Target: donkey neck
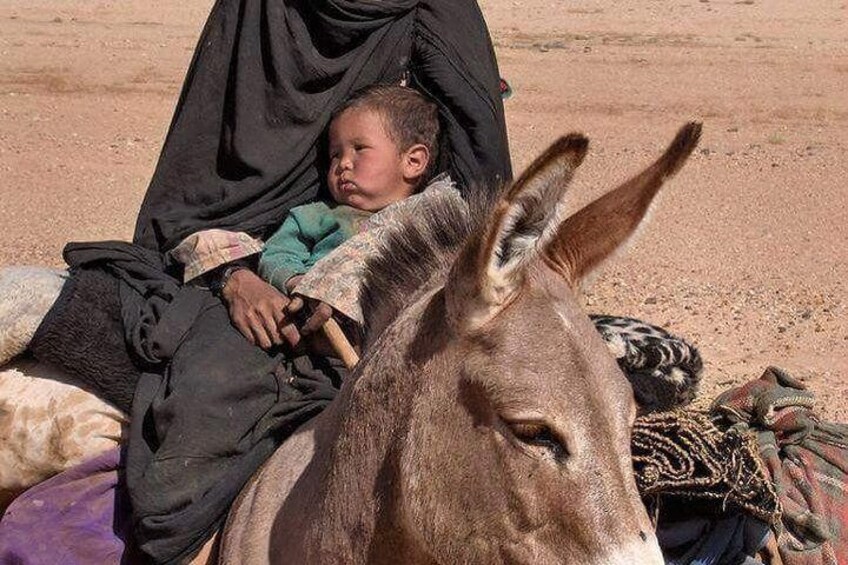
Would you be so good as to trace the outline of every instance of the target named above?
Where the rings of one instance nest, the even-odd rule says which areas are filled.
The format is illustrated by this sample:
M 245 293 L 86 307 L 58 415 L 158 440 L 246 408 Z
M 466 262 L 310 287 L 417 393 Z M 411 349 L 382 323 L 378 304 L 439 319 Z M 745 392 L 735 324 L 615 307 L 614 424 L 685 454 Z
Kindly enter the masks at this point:
M 326 423 L 335 433 L 327 434 L 327 456 L 323 462 L 321 494 L 315 506 L 315 519 L 305 551 L 310 552 L 310 546 L 318 552 L 314 556 L 318 561 L 379 562 L 383 558 L 372 553 L 372 547 L 391 552 L 395 560 L 402 554 L 408 556 L 407 562 L 420 560 L 409 555 L 413 550 L 398 531 L 403 529 L 393 505 L 398 499 L 397 480 L 400 455 L 407 433 L 411 408 L 420 388 L 422 369 L 416 356 L 410 355 L 410 347 L 421 327 L 421 319 L 433 293 L 429 293 L 405 311 L 383 333 L 361 363 L 360 368 L 343 387 L 331 416 Z

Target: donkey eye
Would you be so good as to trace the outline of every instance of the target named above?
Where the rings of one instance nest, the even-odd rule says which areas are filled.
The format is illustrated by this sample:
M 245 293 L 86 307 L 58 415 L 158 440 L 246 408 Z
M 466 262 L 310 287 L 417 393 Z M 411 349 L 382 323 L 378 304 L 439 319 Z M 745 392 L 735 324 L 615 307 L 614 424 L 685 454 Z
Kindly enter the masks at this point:
M 558 437 L 548 426 L 542 423 L 530 422 L 508 422 L 508 425 L 516 439 L 525 444 L 532 447 L 545 450 L 552 458 L 558 462 L 562 462 L 568 457 L 569 453 L 563 442 Z

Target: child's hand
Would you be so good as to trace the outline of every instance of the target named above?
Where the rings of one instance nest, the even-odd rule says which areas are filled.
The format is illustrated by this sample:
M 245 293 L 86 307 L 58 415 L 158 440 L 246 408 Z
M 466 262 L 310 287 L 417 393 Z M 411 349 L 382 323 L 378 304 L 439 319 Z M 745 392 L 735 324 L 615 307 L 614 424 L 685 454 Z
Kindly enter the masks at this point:
M 333 317 L 333 308 L 327 303 L 298 295 L 294 295 L 287 309 L 287 314 L 291 319 L 304 309 L 308 307 L 309 317 L 300 329 L 308 349 L 311 353 L 327 357 L 338 357 L 339 353 L 327 338 L 326 334 L 321 330 L 327 321 Z

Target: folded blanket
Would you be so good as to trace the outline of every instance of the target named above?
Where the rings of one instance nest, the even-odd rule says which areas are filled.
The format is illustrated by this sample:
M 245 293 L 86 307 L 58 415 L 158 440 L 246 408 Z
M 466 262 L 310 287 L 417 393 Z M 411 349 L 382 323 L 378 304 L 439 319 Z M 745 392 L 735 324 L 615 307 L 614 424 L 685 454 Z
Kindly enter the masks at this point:
M 117 279 L 101 270 L 76 269 L 65 284 L 58 298 L 40 324 L 29 345 L 29 349 L 37 359 L 61 368 L 73 383 L 107 401 L 126 414 L 130 412 L 134 391 L 141 373 L 132 362 L 124 340 L 124 331 Z
M 54 475 L 118 445 L 127 424 L 126 417 L 117 409 L 69 382 L 64 373 L 48 365 L 36 364 L 32 360 L 20 359 L 0 370 L 0 513 L 22 491 Z

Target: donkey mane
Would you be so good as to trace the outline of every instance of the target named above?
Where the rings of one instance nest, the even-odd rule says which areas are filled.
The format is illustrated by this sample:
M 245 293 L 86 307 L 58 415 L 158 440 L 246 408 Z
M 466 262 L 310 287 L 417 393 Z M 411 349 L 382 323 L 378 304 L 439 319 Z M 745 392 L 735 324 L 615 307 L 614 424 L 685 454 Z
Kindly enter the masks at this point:
M 366 261 L 364 282 L 359 297 L 365 321 L 365 346 L 370 345 L 394 318 L 421 293 L 444 281 L 460 249 L 472 234 L 479 233 L 481 227 L 506 187 L 490 188 L 476 184 L 461 197 L 442 197 L 433 199 L 395 229 L 388 233 L 382 245 L 384 251 Z

